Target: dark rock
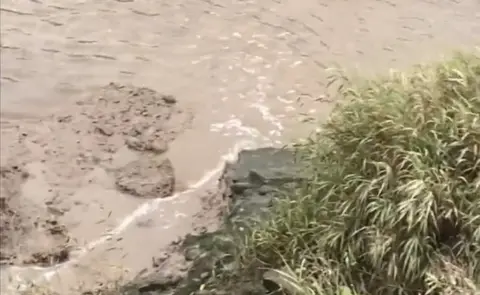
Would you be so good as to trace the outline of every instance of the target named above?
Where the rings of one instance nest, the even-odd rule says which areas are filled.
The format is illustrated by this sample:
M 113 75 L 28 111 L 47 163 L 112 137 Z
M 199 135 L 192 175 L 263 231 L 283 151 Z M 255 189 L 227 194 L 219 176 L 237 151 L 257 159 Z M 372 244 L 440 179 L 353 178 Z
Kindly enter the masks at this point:
M 234 226 L 244 226 L 253 218 L 258 218 L 267 213 L 272 204 L 274 199 L 283 195 L 283 191 L 288 189 L 290 185 L 297 183 L 303 178 L 300 169 L 296 163 L 294 154 L 291 150 L 270 148 L 264 148 L 252 151 L 244 151 L 240 153 L 237 163 L 228 165 L 227 170 L 227 181 L 232 193 L 231 198 L 230 213 L 227 219 L 227 223 Z
M 171 290 L 177 286 L 182 279 L 182 277 L 178 275 L 168 275 L 161 273 L 152 273 L 145 277 L 140 278 L 136 279 L 129 284 L 123 287 L 120 291 L 122 295 L 162 295 L 169 294 L 167 291 Z

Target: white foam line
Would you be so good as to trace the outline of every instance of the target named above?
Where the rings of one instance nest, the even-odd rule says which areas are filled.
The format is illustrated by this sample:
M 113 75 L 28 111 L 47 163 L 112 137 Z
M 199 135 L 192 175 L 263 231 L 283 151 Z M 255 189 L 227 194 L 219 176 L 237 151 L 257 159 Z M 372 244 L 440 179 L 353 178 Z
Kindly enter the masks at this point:
M 276 135 L 280 135 L 281 132 L 284 128 L 280 120 L 272 114 L 269 107 L 264 104 L 260 103 L 253 103 L 252 105 L 251 103 L 251 107 L 256 108 L 261 114 L 264 120 L 269 122 L 277 128 L 277 130 L 274 130 Z
M 34 284 L 43 279 L 44 280 L 48 281 L 62 269 L 66 268 L 76 263 L 87 253 L 93 249 L 105 243 L 115 236 L 121 233 L 131 224 L 141 217 L 158 209 L 159 205 L 164 202 L 171 202 L 172 200 L 195 191 L 206 184 L 223 171 L 226 165 L 237 160 L 239 152 L 243 150 L 255 149 L 258 145 L 253 142 L 244 140 L 239 142 L 226 154 L 221 157 L 221 159 L 215 168 L 206 173 L 202 178 L 185 191 L 177 193 L 167 198 L 156 199 L 146 202 L 141 205 L 123 220 L 118 226 L 101 237 L 91 242 L 86 246 L 79 250 L 77 256 L 61 264 L 51 267 L 10 267 L 10 269 L 19 270 L 32 269 L 45 271 L 39 277 L 31 282 Z

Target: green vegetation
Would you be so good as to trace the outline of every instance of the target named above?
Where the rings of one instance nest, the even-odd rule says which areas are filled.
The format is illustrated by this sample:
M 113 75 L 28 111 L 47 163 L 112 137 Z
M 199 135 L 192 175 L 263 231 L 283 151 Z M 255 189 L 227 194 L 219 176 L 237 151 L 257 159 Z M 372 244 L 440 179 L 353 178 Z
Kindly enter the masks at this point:
M 480 294 L 480 55 L 457 54 L 452 60 L 432 66 L 419 66 L 410 73 L 393 73 L 387 78 L 354 84 L 339 74 L 331 82 L 340 83 L 339 92 L 342 99 L 321 131 L 296 147 L 300 161 L 306 166 L 308 179 L 292 196 L 276 201 L 270 218 L 254 228 L 239 251 L 239 274 L 253 268 L 272 269 L 284 280 L 285 288 L 296 294 Z

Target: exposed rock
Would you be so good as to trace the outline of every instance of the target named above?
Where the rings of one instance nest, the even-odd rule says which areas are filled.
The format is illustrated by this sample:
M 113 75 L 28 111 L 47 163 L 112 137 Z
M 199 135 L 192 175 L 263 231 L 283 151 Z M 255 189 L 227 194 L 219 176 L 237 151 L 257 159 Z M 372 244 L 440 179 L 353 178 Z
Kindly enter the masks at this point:
M 130 284 L 129 284 L 122 289 L 120 294 L 125 295 L 160 295 L 173 294 L 172 291 L 178 284 L 183 278 L 179 276 L 155 272 L 144 277 L 136 279 Z
M 252 151 L 244 151 L 240 153 L 237 163 L 228 165 L 226 178 L 231 191 L 230 204 L 230 211 L 227 219 L 227 223 L 238 227 L 243 225 L 253 218 L 258 218 L 267 212 L 273 201 L 277 197 L 281 196 L 283 191 L 289 188 L 302 179 L 300 170 L 295 161 L 295 157 L 292 151 L 284 149 L 263 148 Z

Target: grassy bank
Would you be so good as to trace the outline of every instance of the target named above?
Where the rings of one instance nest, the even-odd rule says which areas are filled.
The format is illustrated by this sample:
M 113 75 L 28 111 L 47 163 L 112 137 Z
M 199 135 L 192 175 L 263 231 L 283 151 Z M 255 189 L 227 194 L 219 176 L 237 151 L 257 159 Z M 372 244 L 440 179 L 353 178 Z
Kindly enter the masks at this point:
M 417 67 L 409 73 L 394 73 L 386 78 L 358 83 L 352 83 L 342 77 L 339 93 L 343 100 L 335 109 L 321 132 L 297 146 L 298 155 L 308 171 L 309 179 L 296 193 L 275 203 L 270 219 L 255 227 L 239 250 L 239 275 L 249 269 L 273 269 L 278 281 L 292 293 L 303 294 L 479 294 L 480 274 L 480 56 L 459 54 L 452 59 L 436 65 Z
M 292 193 L 276 200 L 268 216 L 250 229 L 242 232 L 241 241 L 221 238 L 225 232 L 217 233 L 222 243 L 210 244 L 209 235 L 199 239 L 207 240 L 206 252 L 221 248 L 220 254 L 201 256 L 207 263 L 196 260 L 200 266 L 189 274 L 186 285 L 173 291 L 142 293 L 136 289 L 130 292 L 123 287 L 116 287 L 94 293 L 104 295 L 174 294 L 179 295 L 202 294 L 229 295 L 264 294 L 262 277 L 282 286 L 288 295 L 403 295 L 430 294 L 435 295 L 480 294 L 480 54 L 459 54 L 450 60 L 434 65 L 417 67 L 408 73 L 393 73 L 387 77 L 370 81 L 352 82 L 340 75 L 333 78 L 332 85 L 338 86 L 341 100 L 320 132 L 295 146 L 296 154 L 307 178 Z M 250 285 L 259 292 L 242 290 Z

